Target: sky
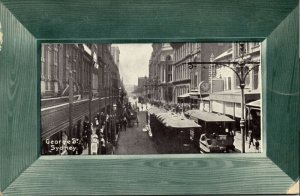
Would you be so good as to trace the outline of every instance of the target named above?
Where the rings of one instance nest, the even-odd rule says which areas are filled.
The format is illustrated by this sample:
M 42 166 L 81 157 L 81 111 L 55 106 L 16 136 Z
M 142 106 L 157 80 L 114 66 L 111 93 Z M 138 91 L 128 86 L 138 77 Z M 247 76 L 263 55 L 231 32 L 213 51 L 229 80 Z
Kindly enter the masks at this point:
M 114 44 L 111 46 L 118 46 L 120 50 L 120 69 L 119 67 L 121 77 L 123 77 L 124 84 L 126 85 L 130 84 L 131 85 L 137 85 L 138 81 L 138 77 L 141 77 L 148 76 L 149 70 L 149 61 L 151 56 L 152 50 L 152 44 Z

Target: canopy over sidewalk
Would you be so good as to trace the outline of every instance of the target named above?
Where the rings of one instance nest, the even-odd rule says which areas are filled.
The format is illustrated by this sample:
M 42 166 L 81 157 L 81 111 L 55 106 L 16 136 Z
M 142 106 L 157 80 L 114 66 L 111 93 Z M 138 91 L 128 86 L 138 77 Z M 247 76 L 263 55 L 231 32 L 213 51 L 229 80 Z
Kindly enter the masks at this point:
M 185 98 L 190 97 L 190 93 L 185 93 L 187 94 L 183 94 L 176 97 L 178 98 Z
M 252 102 L 247 103 L 246 106 L 251 107 L 260 108 L 261 106 L 261 100 L 260 99 Z

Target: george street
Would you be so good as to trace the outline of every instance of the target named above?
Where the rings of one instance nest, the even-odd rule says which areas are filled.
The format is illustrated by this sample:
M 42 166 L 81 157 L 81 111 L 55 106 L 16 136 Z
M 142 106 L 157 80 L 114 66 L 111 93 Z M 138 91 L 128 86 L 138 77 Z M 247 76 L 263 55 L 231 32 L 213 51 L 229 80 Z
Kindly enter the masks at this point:
M 116 155 L 128 155 L 149 154 L 158 154 L 157 149 L 155 143 L 148 134 L 148 132 L 143 132 L 142 130 L 144 126 L 145 128 L 146 122 L 146 112 L 144 111 L 140 111 L 142 112 L 138 112 L 138 115 L 139 125 L 135 124 L 134 125 L 133 127 L 129 127 L 126 131 L 121 131 L 119 134 L 118 141 L 115 152 Z

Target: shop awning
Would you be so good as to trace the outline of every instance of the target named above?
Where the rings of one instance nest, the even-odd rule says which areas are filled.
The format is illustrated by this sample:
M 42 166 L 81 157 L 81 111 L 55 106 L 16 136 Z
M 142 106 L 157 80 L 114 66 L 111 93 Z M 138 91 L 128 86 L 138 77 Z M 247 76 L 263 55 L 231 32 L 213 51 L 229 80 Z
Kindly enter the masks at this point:
M 240 103 L 241 101 L 241 93 L 239 90 L 236 90 L 232 91 L 227 91 L 215 92 L 209 95 L 211 100 L 214 101 L 219 101 L 235 103 Z M 260 99 L 260 91 L 258 90 L 255 90 L 251 91 L 245 91 L 245 101 L 248 102 L 250 101 L 248 100 L 255 100 Z
M 261 100 L 260 99 L 252 102 L 247 103 L 246 106 L 251 107 L 260 108 L 261 106 Z
M 194 118 L 196 118 L 200 120 L 202 120 L 206 122 L 233 122 L 235 121 L 227 116 L 220 114 L 213 113 L 209 112 L 206 112 L 198 110 L 190 110 L 186 112 L 185 113 L 185 114 Z
M 189 97 L 192 99 L 198 99 L 196 100 L 200 99 L 198 96 L 192 95 Z
M 185 93 L 187 94 L 179 95 L 178 98 L 186 98 L 190 96 L 190 94 L 189 93 Z
M 167 127 L 172 128 L 197 128 L 201 127 L 200 125 L 196 123 L 192 120 L 187 119 L 185 116 L 173 114 L 171 113 L 159 113 L 161 114 L 157 114 L 157 119 Z

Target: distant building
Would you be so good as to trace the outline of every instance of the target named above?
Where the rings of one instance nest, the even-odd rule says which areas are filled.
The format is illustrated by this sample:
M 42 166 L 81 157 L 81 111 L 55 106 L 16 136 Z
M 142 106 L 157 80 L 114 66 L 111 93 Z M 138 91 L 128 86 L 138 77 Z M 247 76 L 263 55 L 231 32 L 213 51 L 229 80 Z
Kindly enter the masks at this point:
M 111 49 L 111 53 L 115 63 L 119 69 L 120 62 L 119 60 L 120 52 L 119 47 L 117 46 L 112 46 Z
M 148 97 L 147 95 L 147 91 L 148 77 L 144 76 L 146 77 L 139 77 L 138 79 L 138 83 L 137 90 L 138 96 L 146 98 Z
M 174 53 L 173 49 L 170 44 L 166 43 L 162 43 L 164 44 L 152 44 L 153 50 L 150 61 L 149 62 L 149 86 L 148 84 L 149 97 L 152 100 L 158 100 L 162 102 L 171 102 L 173 98 L 173 71 L 172 66 L 174 57 Z

